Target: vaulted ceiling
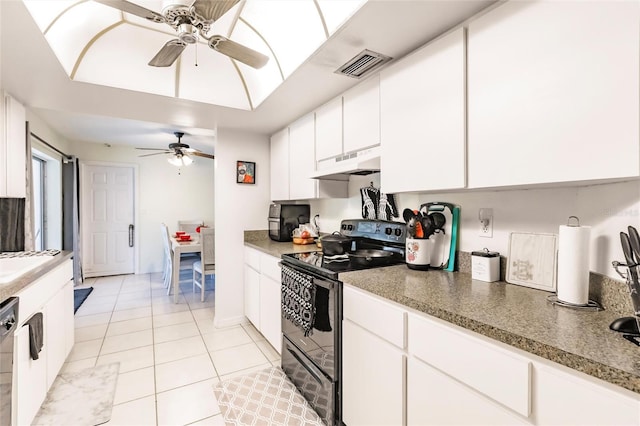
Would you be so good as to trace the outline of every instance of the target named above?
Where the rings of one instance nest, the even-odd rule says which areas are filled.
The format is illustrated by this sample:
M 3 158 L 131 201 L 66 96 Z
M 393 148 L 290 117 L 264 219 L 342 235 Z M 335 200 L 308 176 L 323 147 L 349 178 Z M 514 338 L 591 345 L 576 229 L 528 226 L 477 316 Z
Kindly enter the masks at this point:
M 169 25 L 148 23 L 90 0 L 64 0 L 65 7 L 49 12 L 30 12 L 29 1 L 0 1 L 0 85 L 63 136 L 72 140 L 129 144 L 141 146 L 158 144 L 154 136 L 163 137 L 163 146 L 177 129 L 190 134 L 207 134 L 219 127 L 239 129 L 268 135 L 273 133 L 358 83 L 359 80 L 334 73 L 339 67 L 364 49 L 369 49 L 398 59 L 493 4 L 496 0 L 370 0 L 361 5 L 357 0 L 354 14 L 341 19 L 327 9 L 335 0 L 249 0 L 231 10 L 218 24 L 223 35 L 241 42 L 269 57 L 269 63 L 258 72 L 211 49 L 204 43 L 187 46 L 177 64 L 163 69 L 154 69 L 146 64 L 166 42 L 176 36 L 175 32 Z M 310 51 L 285 59 L 283 46 L 304 39 L 313 41 Z M 100 10 L 99 22 L 79 20 L 77 15 L 84 10 Z M 74 28 L 62 44 L 65 54 L 55 51 L 53 37 Z M 310 22 L 319 22 L 322 11 L 329 36 L 320 22 L 310 37 L 302 36 Z M 262 70 L 267 75 L 278 76 L 263 87 L 257 88 Z M 160 1 L 134 1 L 150 9 L 161 11 Z M 297 20 L 298 7 L 316 17 L 310 21 Z M 225 31 L 233 19 L 242 30 Z M 35 6 L 59 2 L 55 0 L 40 0 Z M 121 81 L 120 85 L 113 84 L 109 79 Z M 246 85 L 238 84 L 244 78 Z

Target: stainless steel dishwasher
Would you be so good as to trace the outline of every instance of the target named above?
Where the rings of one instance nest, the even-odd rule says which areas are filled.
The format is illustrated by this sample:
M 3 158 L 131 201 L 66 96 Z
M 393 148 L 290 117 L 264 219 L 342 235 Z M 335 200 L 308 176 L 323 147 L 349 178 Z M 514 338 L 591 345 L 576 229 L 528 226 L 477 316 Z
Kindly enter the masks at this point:
M 11 418 L 13 369 L 14 333 L 17 327 L 18 311 L 18 298 L 13 297 L 3 301 L 0 305 L 0 426 L 9 426 L 12 422 Z

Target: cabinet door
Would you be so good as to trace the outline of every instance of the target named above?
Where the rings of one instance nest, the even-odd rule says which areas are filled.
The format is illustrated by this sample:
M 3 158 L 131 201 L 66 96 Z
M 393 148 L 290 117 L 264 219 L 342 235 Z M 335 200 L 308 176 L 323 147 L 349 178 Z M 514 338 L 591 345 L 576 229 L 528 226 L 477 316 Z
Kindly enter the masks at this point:
M 26 111 L 23 105 L 10 95 L 4 94 L 3 116 L 5 131 L 0 138 L 3 139 L 0 145 L 3 149 L 4 162 L 2 162 L 2 172 L 5 185 L 0 187 L 0 196 L 25 198 L 26 191 L 25 178 L 26 174 L 25 170 L 26 154 Z
M 535 362 L 533 379 L 536 385 L 534 389 L 534 415 L 538 424 L 551 425 L 621 425 L 640 425 L 640 400 L 637 393 L 628 392 L 619 388 L 614 390 L 612 385 L 597 380 L 560 366 L 553 366 L 547 363 Z
M 343 417 L 345 424 L 350 426 L 365 425 L 403 425 L 403 412 L 405 356 L 402 351 L 352 322 L 348 320 L 343 320 Z
M 343 114 L 342 96 L 336 98 L 319 108 L 315 113 L 315 146 L 316 160 L 318 161 L 340 155 L 343 151 Z
M 446 424 L 465 425 L 503 425 L 507 426 L 529 424 L 495 402 L 487 398 L 432 367 L 412 357 L 409 356 L 407 370 L 407 425 L 442 425 Z
M 260 278 L 260 331 L 267 340 L 274 348 L 279 353 L 281 353 L 282 339 L 281 314 L 281 289 L 280 282 L 272 279 L 263 274 Z
M 297 121 L 290 126 L 289 160 L 289 199 L 293 200 L 317 198 L 317 180 L 309 178 L 315 169 L 315 135 L 314 114 L 308 114 Z
M 289 128 L 285 128 L 272 136 L 270 143 L 270 159 L 271 175 L 270 188 L 272 200 L 289 200 Z
M 459 29 L 425 47 L 388 69 L 381 72 L 380 89 L 381 124 L 381 187 L 386 193 L 461 188 L 465 186 L 465 60 L 464 29 Z
M 260 330 L 260 273 L 245 264 L 244 269 L 244 309 L 245 315 L 258 330 Z
M 51 386 L 66 358 L 66 342 L 65 323 L 66 317 L 65 312 L 66 306 L 65 293 L 63 288 L 53 298 L 48 301 L 44 308 L 44 312 L 46 323 L 46 333 L 44 334 L 45 344 L 47 347 L 47 367 L 46 378 L 47 388 Z
M 380 145 L 380 76 L 377 74 L 344 93 L 343 110 L 343 139 L 344 153 L 356 151 L 369 147 Z
M 640 33 L 638 29 L 640 6 L 636 1 L 554 1 L 526 2 L 507 2 L 469 24 L 468 47 L 468 186 L 474 188 L 508 185 L 565 182 L 636 176 L 640 174 L 639 114 Z
M 16 330 L 14 337 L 14 375 L 13 380 L 15 403 L 15 420 L 17 425 L 30 425 L 44 400 L 48 389 L 47 382 L 47 354 L 48 346 L 45 342 L 37 360 L 32 360 L 30 354 L 29 326 L 22 326 Z M 45 336 L 48 331 L 45 321 Z

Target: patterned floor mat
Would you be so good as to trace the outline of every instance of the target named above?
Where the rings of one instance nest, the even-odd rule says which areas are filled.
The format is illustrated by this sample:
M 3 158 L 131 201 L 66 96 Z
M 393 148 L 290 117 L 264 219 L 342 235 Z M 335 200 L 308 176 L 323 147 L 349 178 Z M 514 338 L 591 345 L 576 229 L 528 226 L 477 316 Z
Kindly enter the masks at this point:
M 312 426 L 325 426 L 318 415 L 290 381 L 279 367 L 273 367 L 261 371 L 223 381 L 214 386 L 214 391 L 225 420 L 225 424 L 238 426 L 253 425 Z

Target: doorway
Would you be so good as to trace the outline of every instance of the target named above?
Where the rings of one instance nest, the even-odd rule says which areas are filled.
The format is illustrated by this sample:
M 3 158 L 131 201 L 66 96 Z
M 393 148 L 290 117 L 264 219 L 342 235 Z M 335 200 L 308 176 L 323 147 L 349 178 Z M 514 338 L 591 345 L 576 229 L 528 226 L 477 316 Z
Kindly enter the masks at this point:
M 94 277 L 135 273 L 137 252 L 136 247 L 135 217 L 137 174 L 137 165 L 89 162 L 80 164 L 80 187 L 81 191 L 80 202 L 80 225 L 82 240 L 82 264 L 84 277 Z

